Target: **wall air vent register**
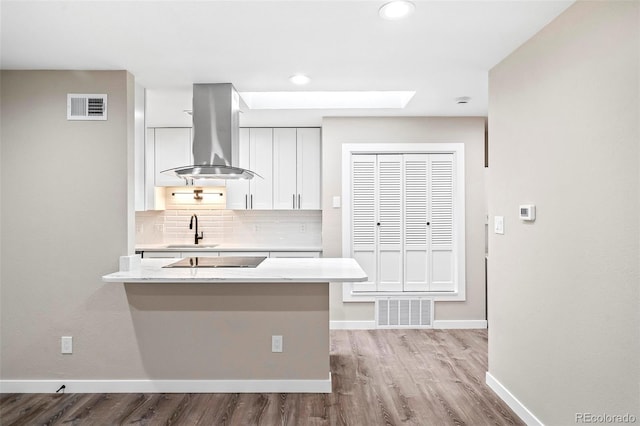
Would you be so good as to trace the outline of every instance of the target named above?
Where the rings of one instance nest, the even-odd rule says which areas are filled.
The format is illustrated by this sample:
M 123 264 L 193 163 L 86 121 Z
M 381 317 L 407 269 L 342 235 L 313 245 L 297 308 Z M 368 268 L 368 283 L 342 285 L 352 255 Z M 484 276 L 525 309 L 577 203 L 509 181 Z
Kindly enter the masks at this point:
M 67 120 L 80 120 L 84 121 L 107 120 L 107 94 L 67 94 Z
M 433 328 L 433 299 L 429 298 L 415 297 L 377 297 L 375 300 L 376 328 L 401 328 L 405 329 L 416 328 Z

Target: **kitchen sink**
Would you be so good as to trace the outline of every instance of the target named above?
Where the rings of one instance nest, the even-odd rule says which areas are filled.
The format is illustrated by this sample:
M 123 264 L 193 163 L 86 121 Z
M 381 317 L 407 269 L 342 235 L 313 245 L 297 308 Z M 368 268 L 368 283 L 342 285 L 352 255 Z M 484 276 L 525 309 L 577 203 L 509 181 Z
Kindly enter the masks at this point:
M 162 268 L 256 268 L 260 263 L 266 259 L 266 256 L 232 256 L 228 257 L 188 257 L 165 266 Z
M 171 249 L 209 249 L 217 247 L 220 244 L 197 244 L 199 245 L 191 244 L 170 244 L 165 247 Z

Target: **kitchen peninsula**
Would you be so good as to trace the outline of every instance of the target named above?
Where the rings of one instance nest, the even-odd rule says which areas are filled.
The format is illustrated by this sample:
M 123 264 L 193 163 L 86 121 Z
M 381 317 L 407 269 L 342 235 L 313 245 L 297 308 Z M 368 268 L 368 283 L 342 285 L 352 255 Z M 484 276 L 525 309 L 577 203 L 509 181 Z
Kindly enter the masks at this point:
M 367 277 L 355 260 L 340 258 L 267 258 L 256 267 L 216 268 L 189 267 L 185 268 L 165 268 L 177 259 L 142 259 L 140 267 L 130 271 L 122 271 L 103 276 L 103 282 L 124 284 L 131 315 L 147 377 L 132 381 L 128 392 L 304 392 L 331 393 L 331 381 L 329 359 L 329 282 L 365 281 Z

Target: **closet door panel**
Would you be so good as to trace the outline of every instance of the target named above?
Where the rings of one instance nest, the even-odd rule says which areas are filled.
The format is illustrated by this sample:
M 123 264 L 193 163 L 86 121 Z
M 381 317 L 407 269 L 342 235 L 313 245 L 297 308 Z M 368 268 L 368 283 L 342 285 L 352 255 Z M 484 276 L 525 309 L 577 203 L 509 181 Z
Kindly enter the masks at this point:
M 354 283 L 353 291 L 375 291 L 376 287 L 378 266 L 377 257 L 376 219 L 377 213 L 376 205 L 377 201 L 376 166 L 376 155 L 354 155 L 351 162 L 352 174 L 351 183 L 352 195 L 351 208 L 352 216 L 351 220 L 352 226 L 352 255 L 364 270 L 368 277 L 368 282 Z
M 403 236 L 404 240 L 404 268 L 405 272 L 404 291 L 429 291 L 429 264 L 428 259 L 429 245 L 428 176 L 429 158 L 427 154 L 407 154 L 403 156 L 405 181 L 404 204 L 404 215 L 405 223 Z
M 429 178 L 431 249 L 430 257 L 431 273 L 430 291 L 451 291 L 455 290 L 454 279 L 454 273 L 455 267 L 453 259 L 454 225 L 454 159 L 452 154 L 430 154 L 429 159 Z
M 403 269 L 402 246 L 402 230 L 404 225 L 402 212 L 403 196 L 403 178 L 402 155 L 378 155 L 377 161 L 378 183 L 378 220 L 376 224 L 378 232 L 378 274 L 379 278 L 377 291 L 402 291 Z

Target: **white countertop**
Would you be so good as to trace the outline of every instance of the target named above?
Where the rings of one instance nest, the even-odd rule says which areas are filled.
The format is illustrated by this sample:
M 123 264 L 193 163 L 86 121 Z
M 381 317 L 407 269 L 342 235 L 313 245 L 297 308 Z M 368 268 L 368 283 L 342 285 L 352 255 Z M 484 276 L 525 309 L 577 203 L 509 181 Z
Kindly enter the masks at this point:
M 151 283 L 214 283 L 218 282 L 267 283 L 292 282 L 307 283 L 334 282 L 359 282 L 368 280 L 366 274 L 354 259 L 348 258 L 268 258 L 255 268 L 162 268 L 178 259 L 142 259 L 140 269 L 109 274 L 102 277 L 104 282 Z
M 259 244 L 242 244 L 220 243 L 222 244 L 211 243 L 211 244 L 203 242 L 198 245 L 185 243 L 179 247 L 169 247 L 171 244 L 146 244 L 136 245 L 135 251 L 173 251 L 178 252 L 201 251 L 266 251 L 299 251 L 322 252 L 322 246 L 283 246 Z M 210 245 L 216 245 L 213 247 Z

